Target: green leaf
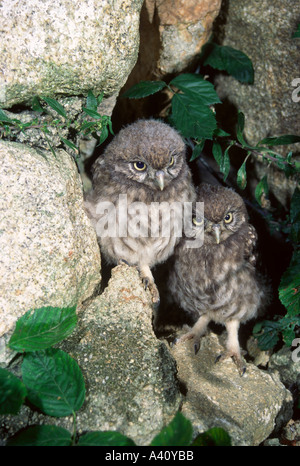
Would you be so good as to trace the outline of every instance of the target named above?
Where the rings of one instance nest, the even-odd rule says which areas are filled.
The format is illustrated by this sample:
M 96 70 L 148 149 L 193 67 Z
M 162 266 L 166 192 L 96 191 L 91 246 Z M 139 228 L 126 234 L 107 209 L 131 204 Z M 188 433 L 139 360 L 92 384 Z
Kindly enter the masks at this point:
M 256 187 L 255 192 L 255 197 L 258 203 L 262 206 L 263 201 L 266 197 L 267 198 L 269 191 L 267 179 L 267 175 L 265 175 L 259 182 Z
M 297 187 L 294 192 L 291 201 L 290 212 L 291 230 L 290 237 L 291 241 L 297 244 L 300 242 L 300 188 L 298 187 Z
M 102 129 L 99 140 L 99 144 L 97 146 L 101 145 L 107 138 L 109 133 L 108 130 L 107 126 L 104 126 Z
M 241 190 L 245 189 L 245 188 L 247 184 L 247 180 L 246 165 L 247 160 L 251 154 L 251 152 L 248 152 L 248 154 L 240 168 L 237 173 L 237 183 Z
M 70 432 L 63 428 L 58 426 L 50 425 L 39 425 L 30 427 L 25 430 L 18 433 L 12 438 L 8 441 L 7 446 L 71 446 L 72 442 L 71 436 Z
M 97 105 L 98 107 L 101 103 L 103 99 L 104 95 L 103 91 L 102 93 L 99 94 L 97 98 Z
M 91 131 L 95 131 L 95 126 L 97 123 L 93 121 L 86 121 L 82 123 L 80 130 L 82 131 L 86 134 L 90 133 Z
M 190 445 L 192 438 L 193 430 L 191 422 L 182 415 L 182 413 L 178 412 L 170 423 L 153 439 L 150 445 L 153 446 L 186 446 Z
M 77 153 L 78 153 L 78 149 L 76 145 L 72 142 L 64 138 L 60 137 L 61 141 L 68 147 L 73 150 Z
M 45 307 L 35 310 L 29 310 L 17 321 L 15 330 L 12 335 L 9 342 L 9 347 L 17 351 L 34 351 L 47 348 L 61 341 L 71 334 L 75 327 L 77 322 L 76 310 L 76 306 L 69 308 L 63 308 Z
M 23 380 L 28 390 L 28 399 L 44 413 L 48 415 L 57 417 L 70 415 L 81 408 L 85 397 L 85 389 L 84 380 L 80 369 L 76 361 L 63 351 L 58 349 L 50 349 L 33 353 L 26 353 L 23 360 L 22 369 Z
M 264 351 L 268 350 L 272 348 L 276 345 L 279 340 L 279 334 L 281 330 L 281 326 L 279 322 L 266 320 L 255 324 L 253 331 L 253 335 L 257 340 L 259 348 Z
M 293 144 L 299 142 L 300 142 L 300 136 L 296 135 L 282 135 L 284 136 L 274 137 L 265 138 L 261 141 L 260 141 L 258 145 L 260 144 L 272 146 L 279 145 L 286 145 Z
M 39 99 L 36 95 L 35 97 L 33 97 L 32 103 L 32 107 L 33 111 L 39 112 L 40 113 L 44 112 L 44 110 L 40 103 Z
M 184 137 L 198 139 L 212 139 L 213 134 L 217 126 L 215 115 L 209 107 L 201 105 L 196 99 L 184 94 L 174 94 L 172 101 L 172 110 L 171 119 L 173 123 L 178 130 Z
M 193 98 L 196 98 L 200 105 L 210 105 L 218 103 L 222 103 L 221 102 L 215 90 L 214 86 L 210 82 L 206 80 L 201 76 L 197 74 L 182 74 L 173 79 L 170 84 L 176 87 Z
M 27 391 L 25 386 L 18 378 L 8 371 L 4 369 L 0 368 L 0 414 L 17 414 L 27 394 Z
M 8 117 L 4 111 L 0 108 L 0 122 L 13 123 L 13 120 L 9 117 Z
M 82 110 L 88 115 L 95 119 L 101 119 L 104 117 L 97 112 L 97 111 L 83 107 Z
M 219 137 L 227 137 L 231 135 L 225 131 L 224 130 L 220 128 L 216 128 L 216 130 L 214 132 L 214 136 Z
M 224 152 L 221 163 L 220 168 L 221 173 L 223 173 L 223 177 L 224 181 L 227 179 L 230 169 L 230 163 L 229 154 L 229 150 L 232 145 L 231 143 L 226 149 Z
M 247 176 L 246 171 L 245 160 L 238 171 L 237 176 L 237 183 L 240 188 L 241 189 L 245 189 L 245 188 L 247 184 Z
M 97 111 L 98 102 L 96 98 L 91 90 L 89 90 L 87 97 L 86 108 L 90 110 Z
M 146 97 L 150 95 L 152 95 L 158 92 L 168 85 L 165 82 L 161 81 L 140 81 L 139 83 L 133 86 L 122 95 L 122 97 L 126 98 L 130 98 L 137 99 Z
M 237 130 L 237 137 L 238 141 L 242 144 L 243 147 L 248 147 L 243 135 L 245 123 L 245 117 L 243 113 L 239 111 L 238 113 Z
M 42 101 L 43 100 L 55 111 L 61 116 L 67 119 L 67 115 L 65 111 L 63 106 L 58 102 L 55 99 L 47 97 L 42 97 Z
M 213 155 L 219 167 L 221 166 L 223 157 L 223 154 L 221 146 L 218 142 L 214 141 L 213 145 L 212 150 Z
M 284 316 L 281 320 L 282 330 L 283 339 L 285 344 L 290 347 L 293 343 L 293 341 L 296 337 L 296 330 L 300 325 L 300 316 L 291 316 L 287 314 L 288 315 Z
M 300 250 L 296 250 L 293 254 L 291 261 L 288 268 L 282 276 L 279 288 L 279 297 L 281 302 L 285 307 L 289 315 L 295 316 L 299 314 L 300 310 Z
M 78 441 L 78 446 L 135 446 L 134 441 L 118 432 L 114 431 L 105 431 L 103 432 L 89 432 L 81 436 Z
M 215 427 L 203 433 L 198 435 L 191 445 L 192 446 L 231 446 L 231 439 L 229 435 L 224 429 L 217 427 Z
M 209 65 L 214 68 L 219 70 L 223 70 L 231 75 L 241 82 L 246 83 L 252 84 L 254 81 L 254 72 L 252 63 L 248 56 L 242 52 L 231 47 L 227 46 L 222 46 L 212 43 L 207 46 L 207 51 L 210 47 L 210 52 L 205 61 L 203 65 Z
M 292 38 L 300 38 L 300 22 L 297 27 L 297 30 L 293 33 Z
M 205 144 L 205 139 L 202 140 L 196 144 L 193 150 L 192 157 L 191 155 L 190 162 L 195 160 L 196 159 L 201 155 L 203 148 Z

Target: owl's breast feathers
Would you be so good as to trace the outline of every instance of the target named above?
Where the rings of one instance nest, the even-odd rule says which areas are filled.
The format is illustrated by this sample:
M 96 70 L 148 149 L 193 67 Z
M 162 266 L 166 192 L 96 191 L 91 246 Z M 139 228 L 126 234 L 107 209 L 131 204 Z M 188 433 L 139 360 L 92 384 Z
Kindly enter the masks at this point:
M 221 322 L 234 315 L 247 320 L 256 311 L 260 297 L 260 291 L 255 276 L 255 269 L 245 257 L 247 232 L 247 225 L 238 232 L 219 244 L 204 243 L 200 248 L 186 248 L 183 241 L 177 248 L 175 254 L 175 264 L 171 281 L 172 291 L 184 310 L 194 315 L 205 313 L 210 313 L 213 320 Z

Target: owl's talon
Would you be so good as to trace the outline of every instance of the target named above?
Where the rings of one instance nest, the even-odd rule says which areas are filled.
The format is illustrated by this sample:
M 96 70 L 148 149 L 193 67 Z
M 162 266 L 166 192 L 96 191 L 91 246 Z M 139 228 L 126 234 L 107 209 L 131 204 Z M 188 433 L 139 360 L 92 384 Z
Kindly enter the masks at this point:
M 226 359 L 231 358 L 237 367 L 238 370 L 241 377 L 245 374 L 246 370 L 246 367 L 243 362 L 240 356 L 235 353 L 230 352 L 226 352 L 226 353 L 218 355 L 215 360 L 215 363 L 217 363 Z
M 142 282 L 144 286 L 144 288 L 146 291 L 149 286 L 149 282 L 150 284 L 148 277 L 147 279 L 146 277 L 142 279 Z
M 221 354 L 216 357 L 214 362 L 215 364 L 219 362 L 222 357 L 222 354 Z
M 172 342 L 171 340 L 170 346 L 173 347 L 179 342 L 179 338 L 177 336 Z
M 196 342 L 195 344 L 194 342 L 194 351 L 195 355 L 197 354 L 200 348 L 200 342 Z
M 118 261 L 118 265 L 123 265 L 124 264 L 128 266 L 130 266 L 130 264 L 124 259 L 119 259 Z

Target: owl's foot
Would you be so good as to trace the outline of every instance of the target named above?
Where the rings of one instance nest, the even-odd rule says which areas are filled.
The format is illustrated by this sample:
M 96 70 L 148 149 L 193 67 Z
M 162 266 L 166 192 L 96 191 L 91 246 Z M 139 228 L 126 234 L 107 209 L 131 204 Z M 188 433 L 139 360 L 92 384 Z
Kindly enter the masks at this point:
M 187 340 L 194 340 L 194 350 L 195 354 L 197 354 L 199 350 L 200 346 L 200 337 L 201 336 L 197 335 L 191 331 L 185 334 L 179 338 L 175 338 L 172 343 L 172 346 Z
M 152 299 L 153 304 L 157 307 L 159 305 L 160 301 L 160 296 L 151 271 L 149 267 L 150 266 L 144 265 L 142 266 L 138 266 L 137 268 L 139 272 L 145 290 L 149 289 L 150 293 L 151 293 Z
M 147 277 L 142 277 L 142 282 L 144 286 L 144 288 L 146 291 L 148 287 L 152 297 L 152 301 L 155 306 L 158 306 L 160 302 L 160 298 L 158 289 L 157 288 L 156 284 Z
M 244 363 L 240 354 L 236 352 L 232 351 L 228 351 L 222 354 L 221 354 L 216 358 L 215 363 L 226 360 L 226 359 L 231 358 L 232 358 L 238 369 L 240 376 L 242 376 L 244 375 L 246 371 L 246 367 Z

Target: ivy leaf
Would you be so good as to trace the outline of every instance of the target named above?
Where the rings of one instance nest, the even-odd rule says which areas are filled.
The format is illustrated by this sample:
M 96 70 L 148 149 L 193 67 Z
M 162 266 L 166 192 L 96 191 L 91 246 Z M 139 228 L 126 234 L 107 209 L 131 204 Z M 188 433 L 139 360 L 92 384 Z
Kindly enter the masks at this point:
M 218 103 L 221 103 L 213 85 L 209 81 L 205 80 L 201 75 L 195 74 L 185 73 L 187 74 L 182 74 L 173 79 L 170 84 L 176 87 L 193 98 L 196 98 L 200 105 L 210 105 Z
M 63 428 L 58 426 L 50 425 L 39 425 L 30 427 L 25 430 L 18 433 L 12 438 L 7 442 L 7 446 L 71 446 L 72 442 L 71 436 L 70 432 Z
M 65 111 L 63 106 L 58 102 L 54 99 L 49 97 L 42 97 L 42 101 L 43 100 L 55 111 L 61 116 L 67 119 L 67 115 Z
M 209 54 L 204 62 L 204 65 L 209 65 L 216 69 L 225 71 L 234 77 L 241 82 L 246 83 L 252 84 L 254 81 L 254 72 L 252 63 L 248 56 L 242 52 L 231 47 L 227 46 L 222 46 L 212 43 L 207 45 L 207 50 L 211 49 L 210 50 Z
M 45 307 L 35 310 L 29 310 L 17 321 L 15 330 L 12 335 L 9 341 L 9 347 L 17 351 L 34 351 L 47 348 L 61 341 L 71 334 L 75 327 L 77 322 L 76 310 L 76 306 L 68 308 L 63 308 Z
M 264 199 L 266 199 L 268 195 L 269 191 L 267 180 L 267 175 L 265 175 L 260 181 L 257 185 L 255 191 L 255 197 L 258 203 L 262 206 Z
M 279 297 L 281 302 L 285 307 L 289 315 L 295 316 L 299 314 L 300 304 L 300 250 L 295 250 L 288 268 L 284 273 L 281 279 L 279 290 Z
M 61 349 L 50 349 L 25 354 L 22 366 L 22 372 L 23 380 L 28 390 L 28 397 L 29 401 L 40 409 L 44 413 L 48 415 L 57 417 L 70 415 L 81 408 L 85 397 L 85 388 L 83 376 L 77 362 Z
M 173 419 L 152 441 L 150 445 L 153 446 L 186 446 L 190 445 L 192 438 L 193 430 L 191 422 L 182 415 L 182 413 L 178 412 Z
M 284 136 L 274 137 L 264 138 L 263 140 L 259 142 L 259 144 L 272 146 L 279 145 L 286 145 L 293 144 L 299 142 L 300 142 L 300 136 L 296 135 L 282 135 Z
M 156 93 L 163 89 L 163 88 L 167 86 L 166 82 L 160 81 L 140 81 L 139 83 L 133 86 L 122 95 L 122 97 L 128 98 L 132 98 L 136 99 L 143 98 Z
M 11 373 L 4 369 L 0 368 L 0 414 L 17 414 L 20 408 L 24 401 L 27 394 L 27 390 L 23 382 Z
M 186 138 L 203 139 L 212 139 L 214 131 L 217 127 L 215 115 L 209 107 L 201 105 L 196 99 L 184 94 L 174 94 L 172 101 L 172 109 L 171 120 L 180 133 Z
M 198 435 L 191 445 L 192 446 L 231 446 L 231 439 L 229 435 L 224 429 L 217 427 L 210 429 L 207 431 Z
M 102 432 L 89 432 L 81 436 L 78 441 L 78 446 L 135 446 L 134 441 L 120 433 L 116 431 L 104 431 Z

